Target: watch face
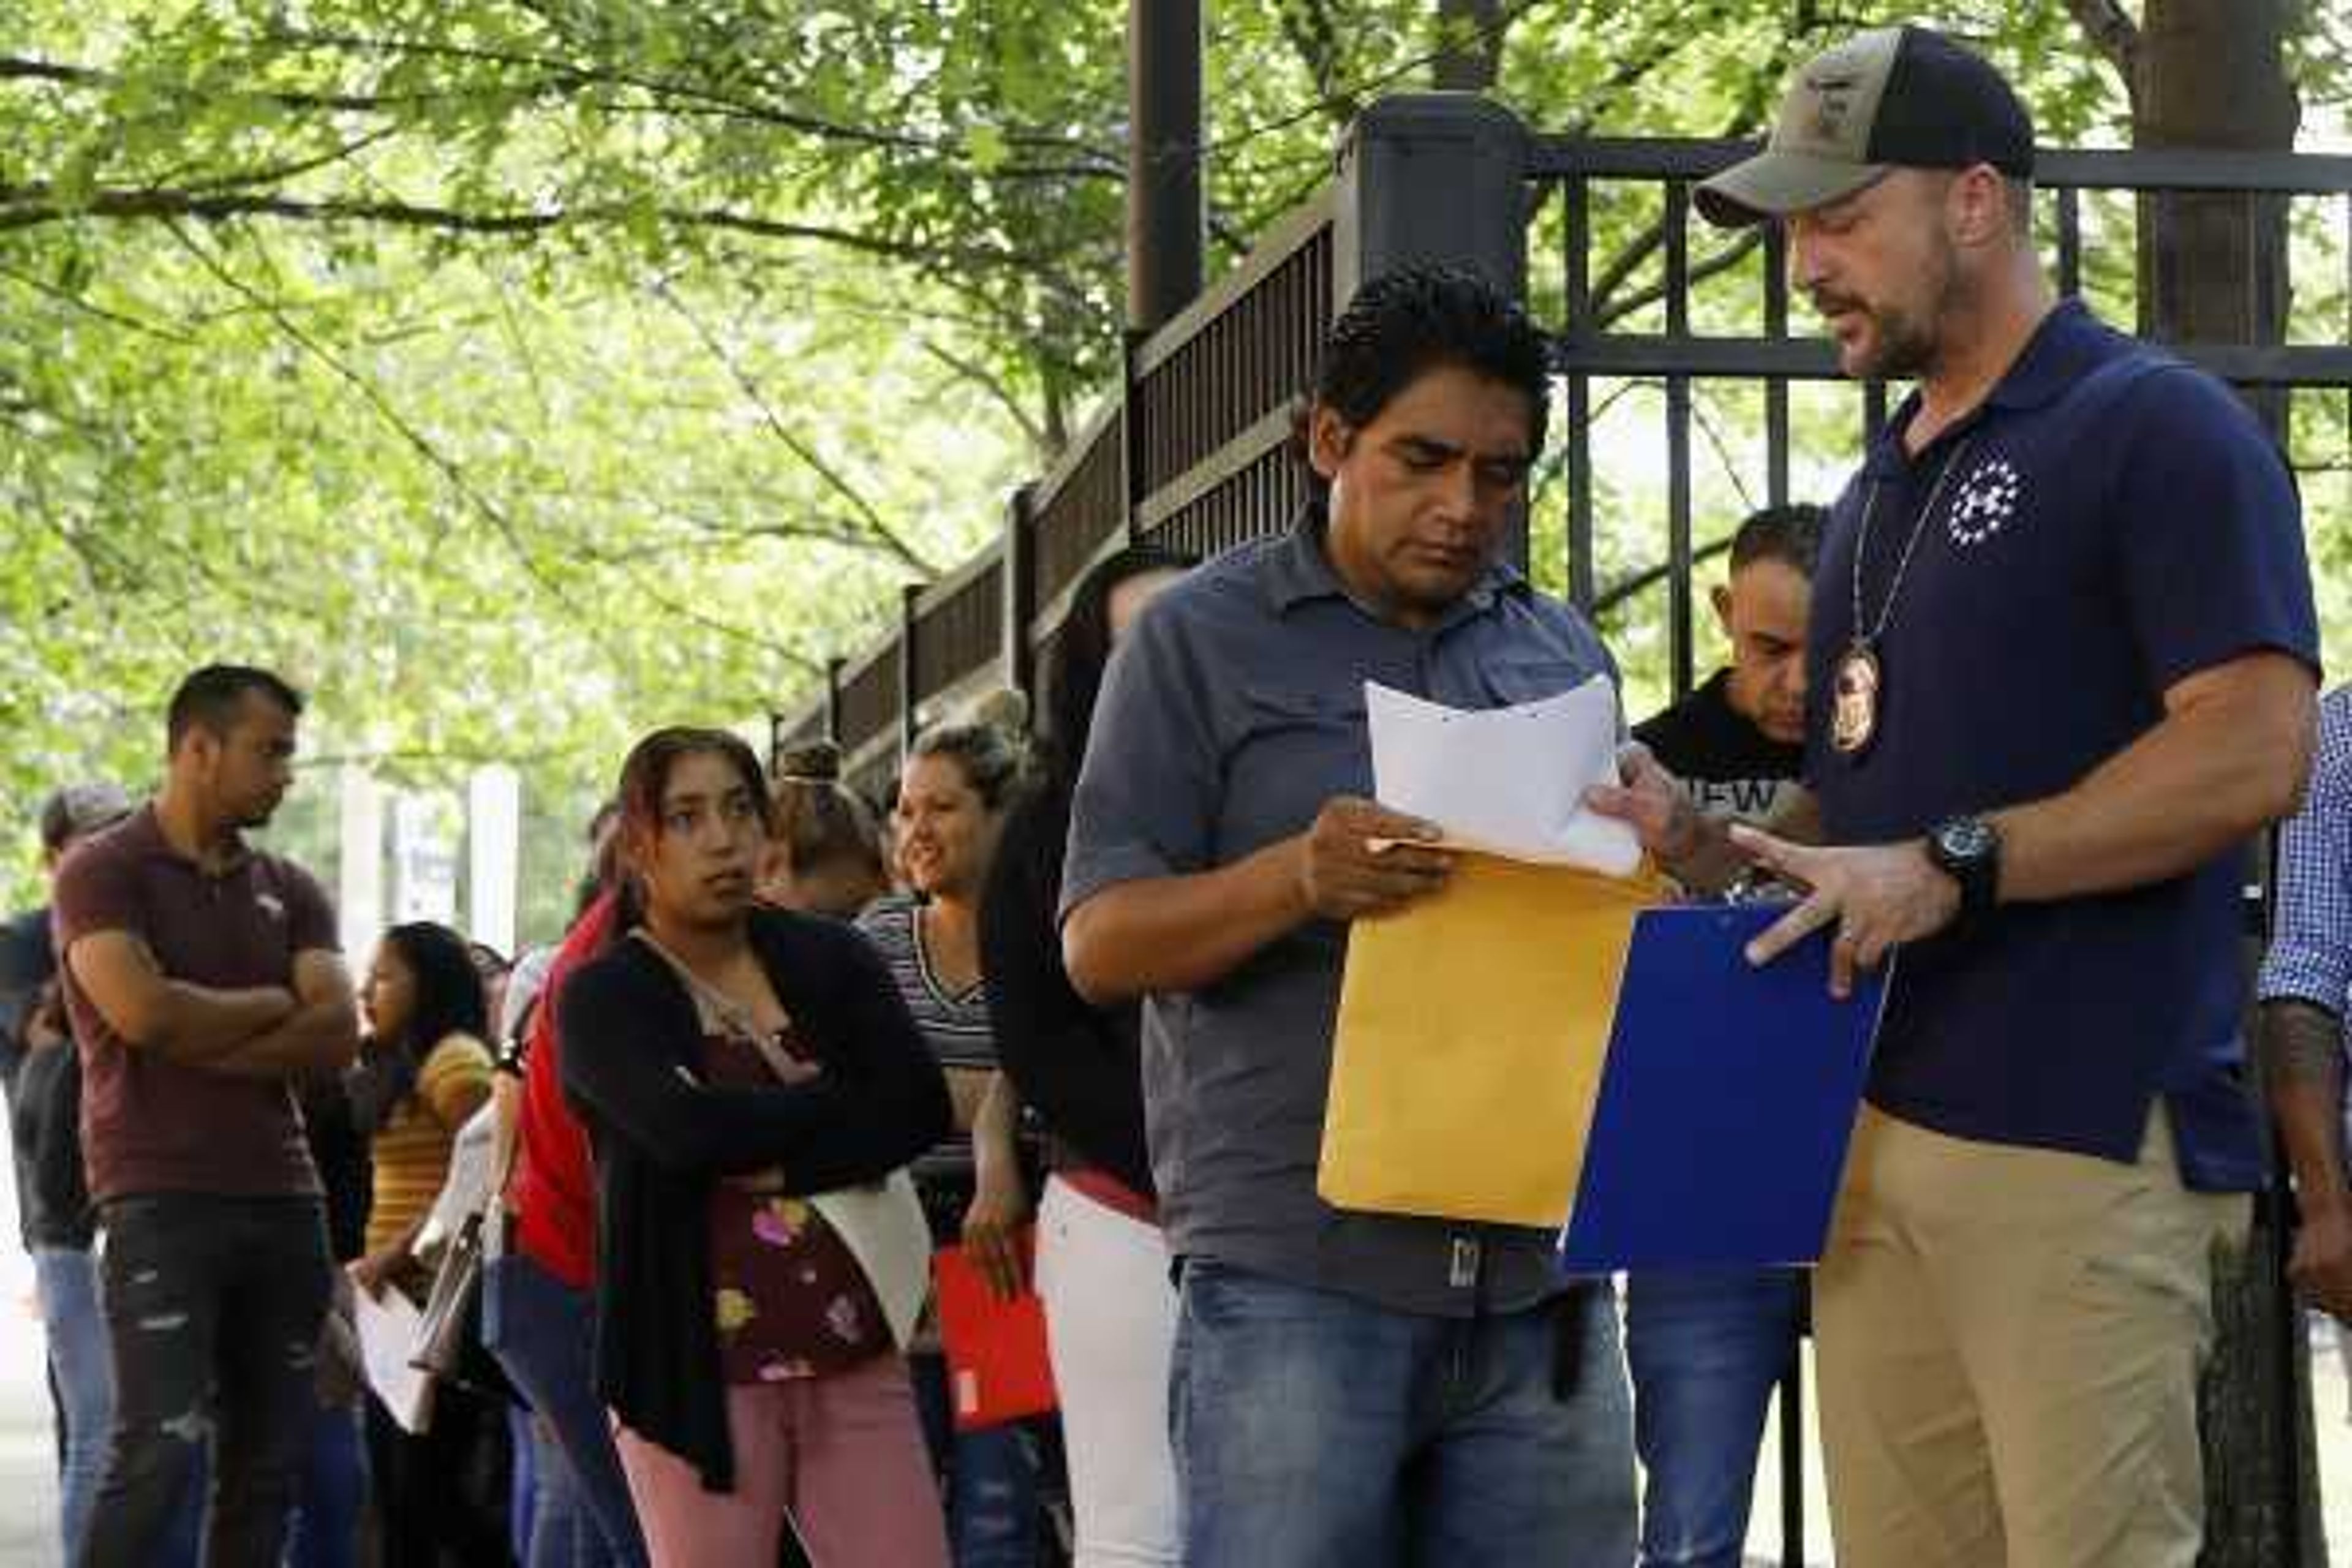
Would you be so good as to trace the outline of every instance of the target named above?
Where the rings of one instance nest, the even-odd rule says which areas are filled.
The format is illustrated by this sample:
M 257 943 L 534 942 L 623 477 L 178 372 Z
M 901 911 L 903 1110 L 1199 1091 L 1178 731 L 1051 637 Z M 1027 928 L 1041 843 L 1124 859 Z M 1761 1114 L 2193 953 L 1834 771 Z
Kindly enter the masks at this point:
M 1937 843 L 1946 856 L 1956 860 L 1974 860 L 1990 854 L 1995 847 L 1995 834 L 1990 825 L 1979 818 L 1967 817 L 1953 820 L 1939 826 L 1936 834 Z

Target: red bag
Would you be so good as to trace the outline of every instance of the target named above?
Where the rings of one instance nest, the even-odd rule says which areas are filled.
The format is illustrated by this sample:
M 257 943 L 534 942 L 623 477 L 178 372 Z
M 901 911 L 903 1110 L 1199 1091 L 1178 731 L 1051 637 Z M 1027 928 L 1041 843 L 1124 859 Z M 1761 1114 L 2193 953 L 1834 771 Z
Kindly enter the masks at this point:
M 958 1431 L 977 1430 L 1053 1411 L 1057 1404 L 1050 1365 L 1042 1301 L 1030 1288 L 1008 1302 L 999 1300 L 960 1246 L 940 1249 L 934 1260 L 939 1321 L 945 1355 L 953 1419 Z M 1019 1237 L 1024 1276 L 1034 1278 L 1034 1228 L 1025 1226 Z

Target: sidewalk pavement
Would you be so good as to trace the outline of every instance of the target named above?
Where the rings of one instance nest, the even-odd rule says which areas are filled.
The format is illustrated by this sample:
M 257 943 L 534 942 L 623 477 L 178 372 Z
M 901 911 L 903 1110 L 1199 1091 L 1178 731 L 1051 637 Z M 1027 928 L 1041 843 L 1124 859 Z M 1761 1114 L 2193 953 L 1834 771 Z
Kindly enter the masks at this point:
M 35 1306 L 31 1261 L 17 1245 L 13 1162 L 0 1157 L 0 1568 L 57 1568 L 62 1555 L 58 1541 L 56 1458 L 46 1382 L 43 1335 Z

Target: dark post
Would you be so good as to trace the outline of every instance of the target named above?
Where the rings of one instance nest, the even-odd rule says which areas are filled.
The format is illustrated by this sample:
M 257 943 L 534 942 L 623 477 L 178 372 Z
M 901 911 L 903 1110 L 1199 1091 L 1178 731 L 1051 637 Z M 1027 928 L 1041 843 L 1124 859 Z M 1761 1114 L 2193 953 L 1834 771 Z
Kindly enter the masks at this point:
M 1172 318 L 1197 296 L 1202 284 L 1204 212 L 1201 170 L 1202 52 L 1202 15 L 1199 0 L 1129 0 L 1128 26 L 1130 132 L 1128 193 L 1128 316 L 1130 328 L 1148 332 Z
M 919 605 L 926 584 L 910 583 L 902 585 L 898 645 L 898 723 L 899 744 L 899 763 L 902 770 L 917 736 L 919 700 L 917 637 L 919 622 Z
M 824 670 L 824 723 L 825 736 L 838 747 L 844 744 L 842 731 L 842 673 L 845 661 L 839 656 L 826 659 Z
M 2273 1159 L 2274 1176 L 2244 1246 L 2223 1247 L 2215 1276 L 2216 1341 L 2200 1391 L 2207 1514 L 2202 1568 L 2303 1568 L 2326 1563 L 2305 1313 L 2283 1271 L 2293 1247 L 2291 1204 L 2282 1164 Z M 2287 0 L 2148 0 L 2131 52 L 2134 146 L 2225 149 L 2257 157 L 2292 150 L 2301 110 L 2288 46 L 2301 8 Z M 2284 341 L 2292 289 L 2288 200 L 2278 194 L 2179 191 L 2142 195 L 2138 208 L 2140 327 L 2161 342 L 2275 345 Z M 2284 389 L 2261 388 L 2244 394 L 2273 435 L 2285 436 L 2288 402 Z M 2269 890 L 2268 856 L 2256 858 L 2249 879 Z
M 1526 296 L 1525 175 L 1528 134 L 1511 111 L 1475 93 L 1439 92 L 1384 96 L 1353 123 L 1340 157 L 1334 225 L 1333 309 L 1342 309 L 1364 281 L 1416 264 L 1445 264 L 1473 271 L 1518 300 Z M 1528 564 L 1528 521 L 1522 506 L 1504 553 L 1523 571 Z
M 1506 108 L 1473 93 L 1415 93 L 1381 98 L 1355 121 L 1341 153 L 1335 228 L 1334 308 L 1342 308 L 1365 279 L 1415 263 L 1446 263 L 1475 271 L 1517 298 L 1525 298 L 1527 274 L 1524 214 L 1527 131 Z
M 1123 334 L 1120 357 L 1119 415 L 1118 436 L 1119 446 L 1120 544 L 1125 545 L 1135 542 L 1136 522 L 1146 489 L 1148 430 L 1141 374 L 1138 368 L 1139 351 L 1149 340 L 1149 333 L 1130 328 Z
M 1036 559 L 1032 486 L 1024 484 L 1013 491 L 1007 503 L 1000 563 L 1002 595 L 1002 672 L 1004 684 L 1021 694 L 1027 705 L 1033 731 L 1037 729 L 1031 626 L 1036 613 Z

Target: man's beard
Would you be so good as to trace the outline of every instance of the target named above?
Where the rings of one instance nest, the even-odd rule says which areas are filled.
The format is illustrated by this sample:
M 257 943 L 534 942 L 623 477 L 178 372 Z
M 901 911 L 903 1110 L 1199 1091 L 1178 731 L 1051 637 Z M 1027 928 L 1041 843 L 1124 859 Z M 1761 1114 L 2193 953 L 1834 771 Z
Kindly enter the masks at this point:
M 1894 305 L 1869 305 L 1851 296 L 1816 294 L 1815 304 L 1827 314 L 1839 310 L 1862 312 L 1871 324 L 1866 353 L 1849 373 L 1860 380 L 1920 380 L 1935 370 L 1940 353 L 1938 326 L 1951 317 L 1958 290 L 1957 258 L 1948 247 L 1936 260 L 1937 275 L 1924 312 L 1916 313 Z
M 1916 380 L 1933 368 L 1938 348 L 1932 330 L 1911 317 L 1895 311 L 1873 310 L 1867 312 L 1873 326 L 1869 351 L 1853 373 L 1858 380 Z

